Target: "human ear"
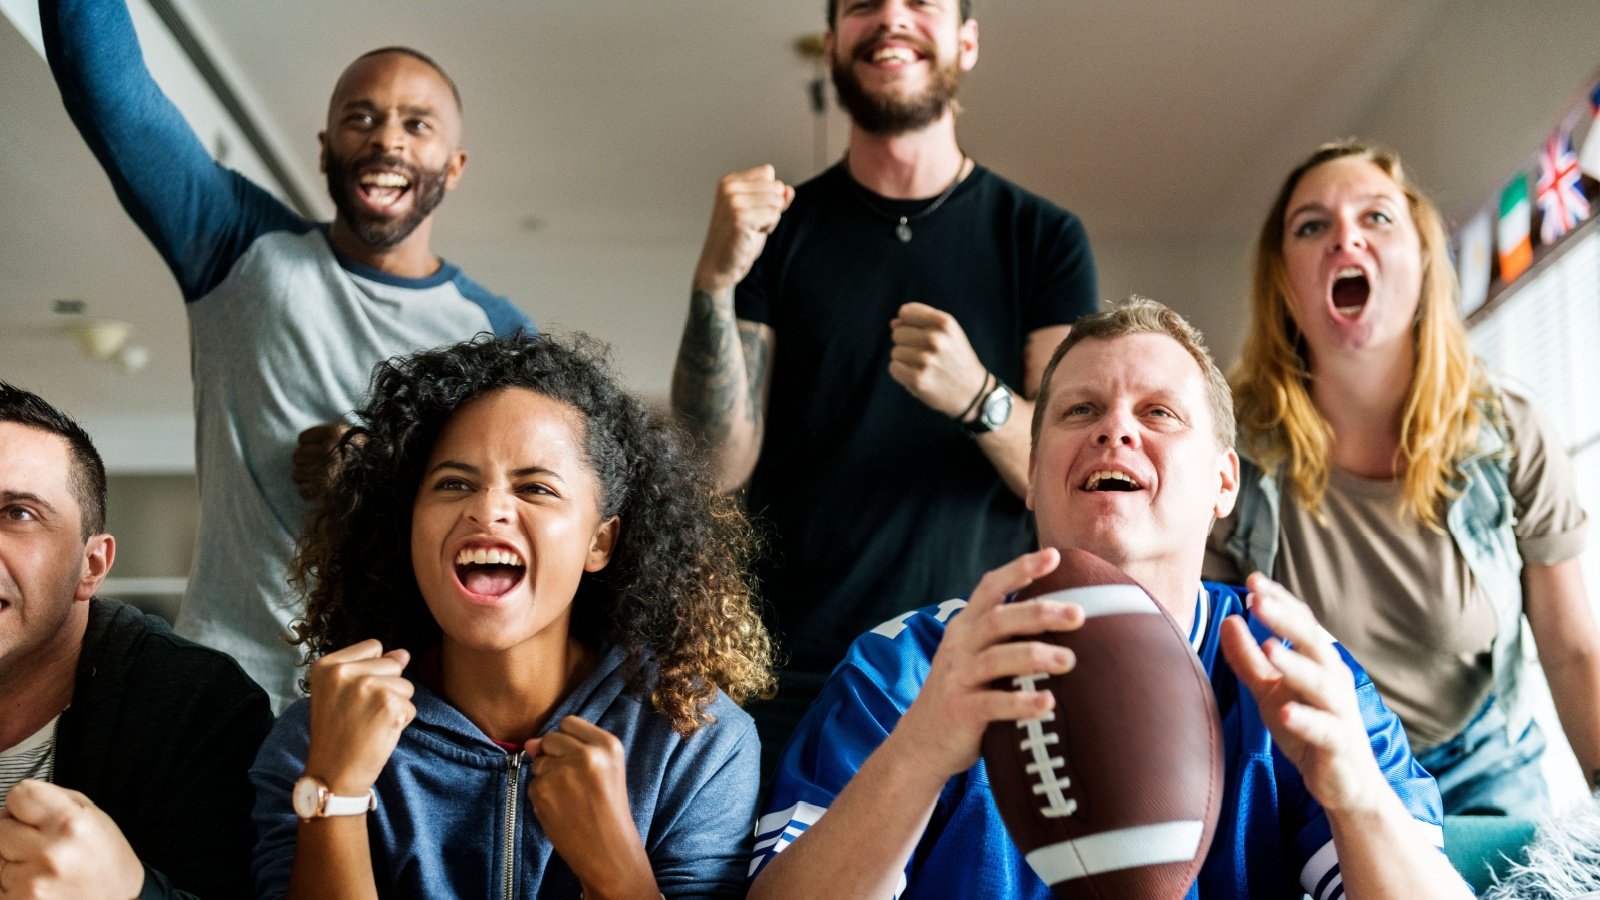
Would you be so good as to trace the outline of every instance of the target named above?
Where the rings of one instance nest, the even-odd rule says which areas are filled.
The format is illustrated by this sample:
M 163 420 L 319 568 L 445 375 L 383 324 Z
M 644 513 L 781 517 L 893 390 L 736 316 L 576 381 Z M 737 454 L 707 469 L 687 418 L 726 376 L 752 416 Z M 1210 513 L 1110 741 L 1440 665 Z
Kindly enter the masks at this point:
M 1219 472 L 1219 489 L 1214 508 L 1215 518 L 1224 518 L 1229 515 L 1234 507 L 1237 498 L 1240 478 L 1239 473 L 1240 467 L 1238 454 L 1231 448 L 1226 448 L 1218 456 Z
M 974 67 L 978 58 L 978 22 L 974 19 L 969 19 L 960 26 L 958 33 L 958 45 L 959 49 L 958 58 L 961 71 L 966 72 L 971 71 Z
M 620 531 L 620 517 L 614 516 L 597 526 L 584 565 L 584 572 L 599 572 L 609 563 Z
M 83 567 L 74 594 L 74 600 L 85 601 L 93 597 L 105 579 L 112 565 L 115 554 L 115 538 L 108 534 L 99 534 L 90 537 L 85 546 Z

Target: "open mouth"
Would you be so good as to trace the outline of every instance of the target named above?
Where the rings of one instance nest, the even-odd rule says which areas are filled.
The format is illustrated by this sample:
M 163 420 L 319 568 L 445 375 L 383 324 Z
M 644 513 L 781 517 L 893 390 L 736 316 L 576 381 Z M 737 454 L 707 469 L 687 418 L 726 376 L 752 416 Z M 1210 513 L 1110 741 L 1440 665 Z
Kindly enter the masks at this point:
M 857 54 L 857 58 L 873 65 L 894 66 L 911 64 L 925 58 L 925 53 L 915 46 L 903 41 L 895 41 L 867 45 Z
M 1358 317 L 1366 305 L 1370 295 L 1370 284 L 1364 272 L 1359 268 L 1351 266 L 1340 269 L 1336 274 L 1331 291 L 1332 304 L 1337 315 L 1351 319 Z
M 457 580 L 471 594 L 488 597 L 499 597 L 514 589 L 526 575 L 526 564 L 519 554 L 507 548 L 474 547 L 461 549 L 454 559 L 454 569 Z
M 1107 470 L 1092 471 L 1082 485 L 1080 489 L 1091 492 L 1129 492 L 1142 490 L 1142 486 L 1128 473 L 1118 470 Z
M 411 179 L 402 173 L 390 170 L 365 171 L 358 177 L 357 188 L 363 200 L 374 209 L 385 210 L 395 206 L 410 189 L 412 185 Z

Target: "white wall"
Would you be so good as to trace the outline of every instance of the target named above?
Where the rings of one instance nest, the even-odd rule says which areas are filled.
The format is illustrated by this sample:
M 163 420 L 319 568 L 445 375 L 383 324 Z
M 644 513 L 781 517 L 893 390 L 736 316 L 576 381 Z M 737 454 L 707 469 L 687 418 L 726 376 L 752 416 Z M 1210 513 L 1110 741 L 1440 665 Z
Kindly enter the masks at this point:
M 1600 68 L 1600 3 L 1507 3 L 1496 0 L 1459 0 L 1442 26 L 1398 74 L 1390 91 L 1359 120 L 1356 133 L 1394 147 L 1441 208 L 1457 222 L 1497 197 L 1499 189 L 1540 146 L 1565 111 L 1585 96 Z
M 1102 306 L 1136 293 L 1160 301 L 1181 313 L 1202 331 L 1217 363 L 1226 369 L 1236 359 L 1247 315 L 1248 259 L 1248 235 L 1185 239 L 1168 237 L 1142 240 L 1127 237 L 1098 239 L 1091 233 L 1099 276 Z

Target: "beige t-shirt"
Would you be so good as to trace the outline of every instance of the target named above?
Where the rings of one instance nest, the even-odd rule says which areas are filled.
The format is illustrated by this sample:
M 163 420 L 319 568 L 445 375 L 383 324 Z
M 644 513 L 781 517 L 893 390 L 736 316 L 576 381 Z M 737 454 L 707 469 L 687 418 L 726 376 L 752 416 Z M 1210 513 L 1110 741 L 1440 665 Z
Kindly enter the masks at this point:
M 1448 534 L 1429 529 L 1411 516 L 1400 516 L 1402 481 L 1363 478 L 1335 468 L 1323 501 L 1321 522 L 1299 506 L 1285 488 L 1275 578 L 1310 605 L 1320 621 L 1367 670 L 1385 701 L 1402 721 L 1415 751 L 1425 750 L 1458 734 L 1492 691 L 1491 649 L 1498 629 L 1492 599 L 1482 590 Z M 1579 556 L 1584 546 L 1586 516 L 1578 502 L 1574 472 L 1555 430 L 1524 396 L 1505 390 L 1505 411 L 1513 449 L 1509 478 L 1518 520 L 1513 529 L 1524 564 L 1549 565 Z M 1238 584 L 1243 578 L 1224 546 L 1235 525 L 1231 518 L 1216 522 L 1208 548 L 1204 575 L 1209 579 Z

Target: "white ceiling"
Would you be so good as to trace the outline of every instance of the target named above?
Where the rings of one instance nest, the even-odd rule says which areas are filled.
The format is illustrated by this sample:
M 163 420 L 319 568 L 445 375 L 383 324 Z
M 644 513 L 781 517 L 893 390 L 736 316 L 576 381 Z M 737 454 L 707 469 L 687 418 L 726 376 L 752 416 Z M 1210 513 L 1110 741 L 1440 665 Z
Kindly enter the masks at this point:
M 614 342 L 628 380 L 646 393 L 664 394 L 712 186 L 723 172 L 770 160 L 786 179 L 803 180 L 839 154 L 846 124 L 837 112 L 820 122 L 809 111 L 804 87 L 816 71 L 791 48 L 797 36 L 821 29 L 823 0 L 478 0 L 444 3 L 433 0 L 187 0 L 182 5 L 214 53 L 328 214 L 316 169 L 315 139 L 334 78 L 349 59 L 374 46 L 404 42 L 428 50 L 456 77 L 465 98 L 469 165 L 463 185 L 441 208 L 436 244 L 476 279 L 511 297 L 547 328 L 586 330 Z M 1595 18 L 1593 0 L 1525 4 L 1517 0 L 978 0 L 981 59 L 963 87 L 962 141 L 977 159 L 1082 215 L 1105 258 L 1161 246 L 1242 248 L 1283 171 L 1317 142 L 1356 131 L 1391 94 L 1404 91 L 1413 62 L 1456 18 L 1494 15 L 1559 35 L 1570 10 Z M 125 217 L 63 112 L 44 63 L 9 21 L 0 19 L 0 321 L 0 377 L 26 384 L 103 427 L 141 421 L 179 429 L 190 407 L 185 327 L 173 280 Z M 55 328 L 50 301 L 82 297 L 94 313 L 128 320 L 154 360 L 137 376 L 84 360 Z M 1514 146 L 1469 171 L 1432 173 L 1452 191 L 1482 192 L 1520 153 Z M 1555 109 L 1577 83 L 1574 75 L 1548 102 Z

